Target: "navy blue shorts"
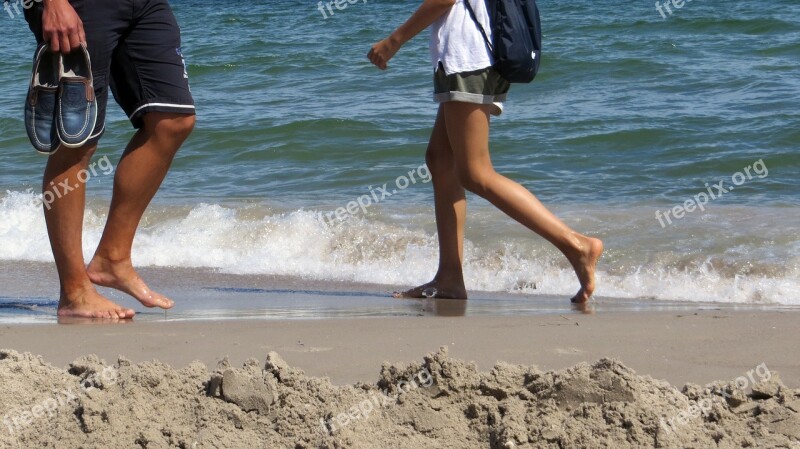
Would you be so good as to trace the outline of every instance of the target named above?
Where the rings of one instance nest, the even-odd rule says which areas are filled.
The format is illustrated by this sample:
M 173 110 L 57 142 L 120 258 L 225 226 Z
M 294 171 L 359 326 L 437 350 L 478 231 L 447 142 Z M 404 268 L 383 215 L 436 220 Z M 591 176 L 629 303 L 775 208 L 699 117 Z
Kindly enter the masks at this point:
M 149 112 L 162 112 L 194 115 L 195 108 L 189 85 L 188 75 L 181 49 L 180 29 L 167 0 L 69 0 L 83 23 L 92 64 L 95 91 L 98 104 L 98 118 L 96 127 L 92 135 L 92 142 L 98 141 L 104 130 L 109 86 L 116 101 L 126 113 L 135 128 L 143 126 L 143 116 Z M 26 19 L 38 42 L 42 44 L 42 4 L 37 2 L 34 7 L 26 10 Z

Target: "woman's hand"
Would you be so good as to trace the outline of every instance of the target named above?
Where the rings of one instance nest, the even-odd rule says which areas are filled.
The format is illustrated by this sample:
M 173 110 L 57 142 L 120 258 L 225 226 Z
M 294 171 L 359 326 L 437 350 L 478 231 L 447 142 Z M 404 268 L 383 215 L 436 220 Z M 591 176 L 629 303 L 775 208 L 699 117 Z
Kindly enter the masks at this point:
M 386 70 L 389 62 L 399 50 L 401 46 L 396 39 L 390 37 L 373 45 L 368 55 L 368 57 L 373 64 L 382 70 Z
M 373 45 L 368 55 L 368 57 L 372 63 L 382 70 L 386 70 L 390 59 L 396 54 L 403 45 L 430 25 L 449 10 L 456 2 L 456 0 L 423 0 L 422 4 L 412 16 L 389 37 Z
M 79 48 L 81 43 L 86 43 L 86 37 L 82 22 L 77 13 L 67 0 L 44 0 L 43 25 L 43 34 L 44 40 L 50 44 L 50 48 L 54 52 L 68 53 L 74 49 Z

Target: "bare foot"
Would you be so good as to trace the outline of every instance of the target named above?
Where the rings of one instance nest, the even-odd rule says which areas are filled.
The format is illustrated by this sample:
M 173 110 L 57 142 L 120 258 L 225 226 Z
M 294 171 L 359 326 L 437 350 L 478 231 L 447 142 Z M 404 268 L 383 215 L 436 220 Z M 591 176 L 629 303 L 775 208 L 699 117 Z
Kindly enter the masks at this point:
M 57 314 L 60 320 L 66 318 L 85 318 L 92 319 L 111 320 L 115 321 L 129 319 L 134 317 L 135 311 L 120 306 L 101 295 L 92 287 L 88 290 L 79 294 L 67 296 L 62 292 L 59 302 Z
M 135 298 L 146 307 L 150 308 L 159 307 L 163 309 L 169 309 L 174 306 L 174 302 L 168 298 L 150 289 L 135 271 L 130 261 L 113 262 L 96 255 L 88 266 L 87 273 L 90 279 L 94 284 L 119 290 Z
M 426 284 L 401 292 L 394 292 L 393 297 L 398 299 L 421 298 L 456 299 L 467 299 L 467 293 L 463 284 L 459 285 L 446 285 L 435 280 Z
M 581 285 L 581 288 L 575 296 L 571 298 L 571 302 L 581 304 L 589 301 L 595 289 L 595 273 L 597 263 L 604 249 L 603 242 L 598 239 L 584 236 L 576 233 L 582 244 L 580 251 L 568 258 L 575 271 Z
M 95 318 L 91 318 L 68 316 L 58 316 L 57 323 L 63 325 L 103 325 L 112 323 L 116 325 L 125 324 L 131 324 L 134 320 L 129 318 L 123 319 Z

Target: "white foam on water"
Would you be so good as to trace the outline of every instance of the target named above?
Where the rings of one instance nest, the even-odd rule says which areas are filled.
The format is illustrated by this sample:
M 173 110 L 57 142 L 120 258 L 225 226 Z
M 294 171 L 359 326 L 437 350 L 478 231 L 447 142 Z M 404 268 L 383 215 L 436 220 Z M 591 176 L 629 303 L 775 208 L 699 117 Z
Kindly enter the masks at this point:
M 134 245 L 134 263 L 139 266 L 210 267 L 231 274 L 286 275 L 309 279 L 367 282 L 407 287 L 431 280 L 437 267 L 438 251 L 430 210 L 414 214 L 378 214 L 329 226 L 323 223 L 320 212 L 301 210 L 283 212 L 259 205 L 234 205 L 200 204 L 186 207 L 154 207 L 143 222 Z M 652 217 L 642 212 L 594 213 L 576 209 L 565 216 L 589 214 L 590 227 L 597 228 L 606 242 L 607 250 L 598 277 L 598 296 L 735 303 L 800 305 L 800 258 L 800 239 L 794 231 L 765 240 L 762 230 L 754 226 L 751 237 L 736 220 L 702 217 L 664 235 L 649 235 L 641 229 L 651 225 Z M 532 237 L 517 224 L 500 220 L 484 230 L 469 229 L 465 250 L 465 275 L 468 289 L 476 290 L 551 294 L 571 296 L 579 287 L 567 260 L 541 239 Z M 30 192 L 8 192 L 0 198 L 0 260 L 53 261 L 38 195 Z M 106 217 L 100 206 L 87 210 L 84 233 L 84 255 L 89 260 L 100 237 Z M 732 229 L 723 239 L 720 222 Z

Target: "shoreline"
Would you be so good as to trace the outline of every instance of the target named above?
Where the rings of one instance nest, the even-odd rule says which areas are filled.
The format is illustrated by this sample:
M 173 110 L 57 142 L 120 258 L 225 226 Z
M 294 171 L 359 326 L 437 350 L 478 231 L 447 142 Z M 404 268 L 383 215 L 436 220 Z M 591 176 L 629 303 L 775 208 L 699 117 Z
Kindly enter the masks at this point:
M 248 320 L 278 321 L 282 320 L 414 317 L 497 317 L 622 313 L 653 313 L 670 312 L 686 314 L 704 310 L 756 312 L 785 312 L 800 311 L 800 306 L 765 303 L 699 302 L 645 298 L 619 298 L 598 296 L 585 306 L 574 306 L 569 301 L 569 295 L 537 294 L 513 292 L 470 291 L 470 300 L 399 300 L 391 297 L 391 291 L 412 287 L 347 281 L 305 279 L 292 276 L 225 274 L 213 269 L 164 267 L 144 267 L 138 270 L 151 287 L 175 300 L 176 307 L 166 312 L 156 309 L 148 309 L 121 292 L 104 288 L 97 289 L 113 301 L 137 311 L 136 322 L 186 322 Z M 55 324 L 58 292 L 57 277 L 53 263 L 25 262 L 0 262 L 0 324 Z

